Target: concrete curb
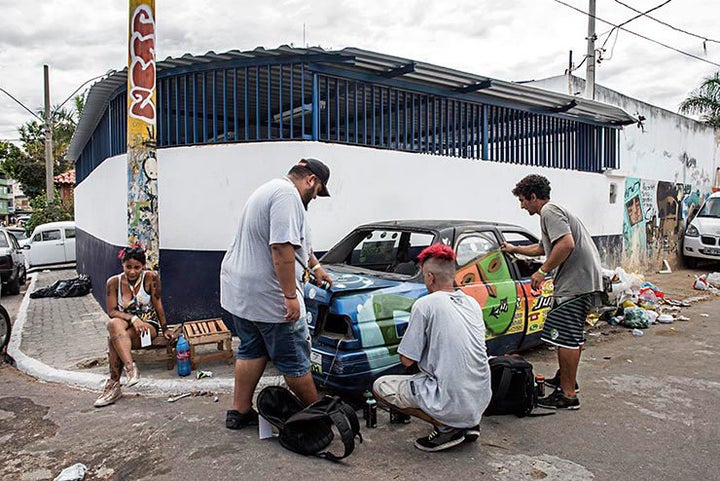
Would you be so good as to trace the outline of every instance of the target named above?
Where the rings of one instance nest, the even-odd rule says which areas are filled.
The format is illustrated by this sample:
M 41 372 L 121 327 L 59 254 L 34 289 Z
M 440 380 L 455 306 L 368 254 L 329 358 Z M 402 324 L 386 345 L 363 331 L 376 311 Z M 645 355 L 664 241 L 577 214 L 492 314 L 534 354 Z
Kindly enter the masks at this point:
M 27 317 L 30 298 L 30 293 L 34 291 L 38 274 L 31 275 L 31 281 L 19 308 L 17 318 L 13 326 L 11 337 L 7 350 L 8 354 L 15 359 L 17 369 L 41 381 L 60 383 L 79 388 L 95 391 L 101 391 L 107 376 L 96 374 L 71 371 L 53 368 L 27 355 L 21 350 L 22 334 Z M 127 393 L 134 393 L 156 395 L 164 395 L 200 391 L 209 391 L 223 393 L 232 393 L 234 388 L 234 379 L 220 378 L 209 378 L 197 379 L 191 377 L 174 380 L 160 380 L 148 378 L 141 378 L 139 383 L 130 388 L 122 388 Z M 260 381 L 256 389 L 259 390 L 270 385 L 281 385 L 285 380 L 280 376 L 264 376 Z

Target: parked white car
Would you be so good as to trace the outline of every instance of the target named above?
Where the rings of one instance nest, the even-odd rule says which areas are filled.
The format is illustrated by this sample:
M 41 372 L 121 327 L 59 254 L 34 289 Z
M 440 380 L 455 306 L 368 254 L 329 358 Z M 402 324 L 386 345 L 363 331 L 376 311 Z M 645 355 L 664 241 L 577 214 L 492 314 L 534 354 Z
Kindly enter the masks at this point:
M 59 264 L 72 263 L 76 262 L 76 250 L 75 227 L 74 221 L 63 221 L 44 224 L 35 227 L 28 243 L 23 246 L 29 268 Z
M 720 192 L 715 192 L 709 196 L 694 218 L 690 222 L 686 229 L 683 244 L 683 251 L 684 259 L 688 267 L 695 267 L 698 259 L 703 259 L 720 261 Z

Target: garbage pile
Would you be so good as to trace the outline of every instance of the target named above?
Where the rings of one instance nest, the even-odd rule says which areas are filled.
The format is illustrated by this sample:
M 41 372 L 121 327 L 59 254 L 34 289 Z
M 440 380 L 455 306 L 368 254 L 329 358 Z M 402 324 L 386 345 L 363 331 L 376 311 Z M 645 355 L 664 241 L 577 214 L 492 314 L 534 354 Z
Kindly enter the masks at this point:
M 681 300 L 672 299 L 665 295 L 663 291 L 655 285 L 646 281 L 640 274 L 628 273 L 619 267 L 614 270 L 603 269 L 603 274 L 606 279 L 607 293 L 606 305 L 588 318 L 588 323 L 593 325 L 599 320 L 604 320 L 610 325 L 614 326 L 618 325 L 632 329 L 632 334 L 638 336 L 642 335 L 642 330 L 653 324 L 668 324 L 678 321 L 688 321 L 689 318 L 680 314 L 681 308 L 690 306 L 694 302 L 705 299 L 705 297 L 697 296 Z M 707 290 L 714 289 L 720 292 L 720 273 L 714 273 L 707 276 L 703 276 L 708 284 Z M 711 279 L 718 284 L 711 284 Z
M 694 289 L 703 291 L 707 291 L 711 293 L 716 295 L 720 294 L 720 272 L 713 272 L 708 274 L 704 274 L 700 276 L 695 276 L 695 280 L 693 285 Z

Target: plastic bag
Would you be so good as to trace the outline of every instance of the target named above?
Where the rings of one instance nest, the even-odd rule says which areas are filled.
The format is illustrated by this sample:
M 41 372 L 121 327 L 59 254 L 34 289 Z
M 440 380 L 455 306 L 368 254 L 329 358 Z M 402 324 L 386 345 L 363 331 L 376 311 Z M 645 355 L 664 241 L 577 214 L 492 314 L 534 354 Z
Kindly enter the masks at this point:
M 713 273 L 708 274 L 706 279 L 708 284 L 717 288 L 720 288 L 720 272 L 711 272 Z
M 54 297 L 77 297 L 85 295 L 91 292 L 92 288 L 90 278 L 86 275 L 82 275 L 71 279 L 59 280 L 51 285 L 36 290 L 30 294 L 31 299 Z
M 699 277 L 695 275 L 695 280 L 693 286 L 694 289 L 704 291 L 708 289 L 708 283 L 704 275 Z
M 624 326 L 632 328 L 639 328 L 643 329 L 648 327 L 650 323 L 649 318 L 645 310 L 641 308 L 636 307 L 632 308 L 628 308 L 624 309 L 624 318 L 622 322 Z

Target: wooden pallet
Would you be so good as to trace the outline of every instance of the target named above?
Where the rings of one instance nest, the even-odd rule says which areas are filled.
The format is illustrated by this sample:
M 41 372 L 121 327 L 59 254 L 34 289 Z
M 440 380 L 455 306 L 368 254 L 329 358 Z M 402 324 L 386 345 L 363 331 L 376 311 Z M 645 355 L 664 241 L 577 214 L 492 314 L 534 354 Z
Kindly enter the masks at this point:
M 133 349 L 132 354 L 134 360 L 140 362 L 153 362 L 164 361 L 168 370 L 174 369 L 176 359 L 174 347 L 174 341 L 177 337 L 181 328 L 180 324 L 166 327 L 173 335 L 173 340 L 169 341 L 161 334 L 153 338 L 151 345 L 143 348 Z
M 231 333 L 224 323 L 219 317 L 215 319 L 210 319 L 184 322 L 183 327 L 184 335 L 190 346 L 191 365 L 192 369 L 196 369 L 196 364 L 214 359 L 223 359 L 229 364 L 233 364 L 233 354 L 231 344 Z M 209 344 L 217 344 L 217 351 L 197 353 L 196 346 Z

